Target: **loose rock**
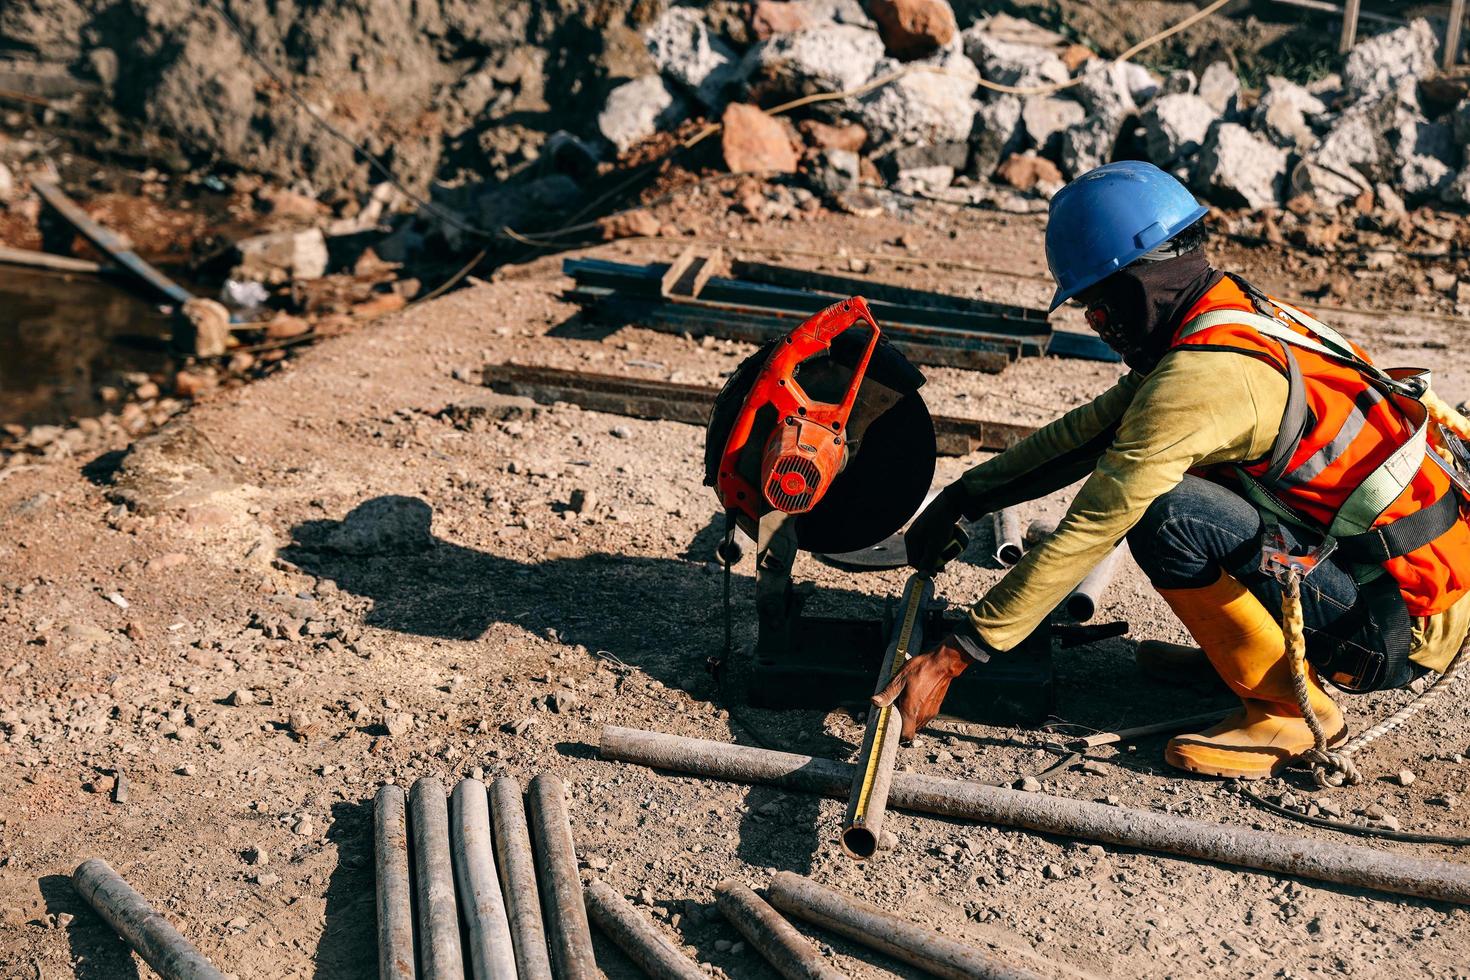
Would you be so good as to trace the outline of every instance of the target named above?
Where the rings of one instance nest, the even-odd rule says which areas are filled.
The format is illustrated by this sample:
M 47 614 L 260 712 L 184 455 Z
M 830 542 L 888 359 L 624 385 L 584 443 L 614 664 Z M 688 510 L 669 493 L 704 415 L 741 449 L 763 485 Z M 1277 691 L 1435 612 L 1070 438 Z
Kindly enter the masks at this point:
M 792 173 L 796 171 L 799 155 L 786 127 L 783 123 L 753 105 L 734 103 L 726 108 L 722 117 L 721 147 L 726 166 L 731 172 Z
M 725 90 L 738 80 L 741 67 L 739 57 L 727 44 L 712 33 L 698 10 L 690 7 L 671 7 L 646 30 L 644 37 L 649 53 L 655 65 L 665 78 L 687 89 L 706 106 L 715 106 L 723 103 Z
M 869 0 L 868 11 L 876 23 L 887 53 L 904 61 L 929 55 L 952 40 L 958 31 L 954 14 L 946 0 Z
M 1287 153 L 1244 127 L 1233 123 L 1222 123 L 1214 128 L 1200 152 L 1196 183 L 1201 191 L 1224 204 L 1261 208 L 1277 206 L 1285 181 Z
M 687 115 L 685 102 L 672 91 L 659 75 L 650 75 L 624 83 L 611 91 L 597 120 L 598 131 L 621 153 L 660 130 L 669 129 Z

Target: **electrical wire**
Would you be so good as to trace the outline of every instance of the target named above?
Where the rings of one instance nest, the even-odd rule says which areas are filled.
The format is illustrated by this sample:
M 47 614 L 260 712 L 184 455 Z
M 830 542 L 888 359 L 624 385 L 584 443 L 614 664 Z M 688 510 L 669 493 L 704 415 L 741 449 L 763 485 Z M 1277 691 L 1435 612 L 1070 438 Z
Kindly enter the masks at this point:
M 1470 837 L 1431 834 L 1370 827 L 1366 825 L 1308 815 L 1277 804 L 1258 795 L 1242 783 L 1236 787 L 1241 796 L 1260 808 L 1298 822 L 1360 836 L 1380 838 L 1404 842 L 1434 844 L 1457 847 L 1470 846 Z

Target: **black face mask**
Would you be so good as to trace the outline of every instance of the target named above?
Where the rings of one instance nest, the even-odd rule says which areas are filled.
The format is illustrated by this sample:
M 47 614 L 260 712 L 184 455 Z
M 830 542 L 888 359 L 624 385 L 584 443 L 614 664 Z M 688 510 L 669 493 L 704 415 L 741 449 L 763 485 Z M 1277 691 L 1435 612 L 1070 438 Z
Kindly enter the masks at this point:
M 1077 297 L 1087 309 L 1086 317 L 1090 327 L 1113 349 L 1119 353 L 1130 368 L 1145 373 L 1155 367 L 1166 350 L 1183 314 L 1224 276 L 1211 267 L 1202 250 L 1197 250 L 1175 258 L 1154 262 L 1137 262 L 1110 276 Z

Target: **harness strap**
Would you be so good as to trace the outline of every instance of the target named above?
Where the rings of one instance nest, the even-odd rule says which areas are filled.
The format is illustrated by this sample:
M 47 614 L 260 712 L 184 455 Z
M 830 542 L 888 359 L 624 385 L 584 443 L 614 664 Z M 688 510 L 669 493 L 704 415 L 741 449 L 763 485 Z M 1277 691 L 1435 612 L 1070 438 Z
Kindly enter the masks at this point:
M 1380 564 L 1415 551 L 1447 533 L 1460 519 L 1459 499 L 1455 493 L 1447 492 L 1434 503 L 1386 525 L 1360 533 L 1337 538 L 1337 547 L 1344 557 L 1354 562 Z
M 1310 423 L 1310 413 L 1306 401 L 1304 380 L 1299 363 L 1289 346 L 1281 344 L 1281 350 L 1287 365 L 1288 395 L 1278 433 L 1271 449 L 1269 467 L 1262 477 L 1266 483 L 1273 484 L 1280 480 L 1304 437 Z

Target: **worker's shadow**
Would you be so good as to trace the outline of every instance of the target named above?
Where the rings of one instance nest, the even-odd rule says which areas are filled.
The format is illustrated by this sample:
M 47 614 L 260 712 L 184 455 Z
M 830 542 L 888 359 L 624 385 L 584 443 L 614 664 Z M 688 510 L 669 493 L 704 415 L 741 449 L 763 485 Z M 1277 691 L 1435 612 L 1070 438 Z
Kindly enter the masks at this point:
M 706 658 L 716 651 L 723 634 L 720 576 L 703 561 L 593 553 L 529 563 L 453 544 L 430 535 L 431 507 L 415 497 L 383 497 L 364 502 L 342 521 L 310 521 L 293 528 L 293 541 L 280 554 L 309 574 L 334 581 L 341 590 L 373 600 L 365 624 L 416 636 L 475 641 L 494 623 L 509 623 L 540 636 L 554 630 L 560 641 L 603 653 L 699 700 L 737 709 L 731 724 L 741 741 L 767 741 L 804 754 L 847 758 L 854 746 L 823 732 L 822 713 L 813 711 L 762 711 L 745 707 L 738 666 L 722 691 L 706 670 Z M 804 871 L 810 869 L 814 845 L 811 828 L 818 826 L 816 799 L 753 788 L 741 832 L 740 856 L 751 863 Z M 750 578 L 739 575 L 734 588 L 736 647 L 753 639 L 754 605 Z M 842 607 L 876 602 L 860 593 L 829 589 L 822 599 Z M 614 700 L 607 706 L 615 725 L 621 702 Z M 627 723 L 647 725 L 642 713 Z M 691 556 L 703 547 L 691 544 Z
M 67 875 L 46 875 L 39 879 L 39 888 L 49 916 L 69 914 L 75 917 L 65 929 L 77 980 L 137 980 L 139 973 L 130 948 L 77 893 Z

